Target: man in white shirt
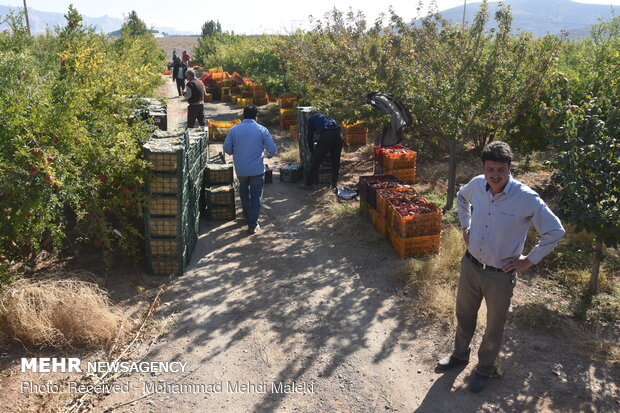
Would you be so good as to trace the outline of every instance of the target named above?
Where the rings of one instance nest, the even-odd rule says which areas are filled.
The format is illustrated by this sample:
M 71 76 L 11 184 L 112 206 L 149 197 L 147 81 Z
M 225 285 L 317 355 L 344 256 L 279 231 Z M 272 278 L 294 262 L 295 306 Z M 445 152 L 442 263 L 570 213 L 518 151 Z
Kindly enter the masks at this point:
M 461 261 L 461 269 L 456 302 L 457 326 L 454 351 L 451 356 L 441 359 L 436 367 L 443 371 L 469 362 L 470 343 L 476 328 L 477 314 L 483 297 L 487 307 L 487 323 L 483 339 L 478 352 L 478 363 L 469 387 L 470 391 L 478 393 L 485 388 L 489 378 L 495 371 L 495 361 L 498 357 L 503 338 L 504 327 L 516 279 L 516 274 L 527 269 L 541 261 L 563 237 L 565 232 L 559 220 L 537 194 L 527 186 L 513 179 L 510 173 L 512 153 L 508 144 L 497 141 L 485 146 L 481 155 L 484 174 L 476 177 L 458 191 L 457 198 L 459 218 L 467 248 L 466 254 Z M 522 254 L 529 227 L 533 224 L 541 239 L 526 257 Z

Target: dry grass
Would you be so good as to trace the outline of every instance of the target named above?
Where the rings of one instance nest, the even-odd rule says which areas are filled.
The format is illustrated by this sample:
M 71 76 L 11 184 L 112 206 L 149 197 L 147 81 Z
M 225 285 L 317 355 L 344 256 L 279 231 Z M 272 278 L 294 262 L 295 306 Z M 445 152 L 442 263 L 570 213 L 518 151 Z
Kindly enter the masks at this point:
M 416 308 L 420 313 L 444 320 L 453 320 L 455 305 L 455 296 L 461 259 L 465 248 L 461 232 L 457 227 L 452 226 L 445 229 L 442 234 L 442 244 L 439 254 L 425 259 L 411 259 L 404 265 L 403 276 L 406 282 L 416 294 Z
M 544 298 L 524 305 L 517 309 L 518 320 L 521 324 L 524 327 L 531 330 L 547 330 L 553 328 L 557 323 L 557 319 L 556 312 L 548 308 L 547 303 L 548 298 Z
M 586 326 L 582 324 L 571 328 L 572 336 L 578 351 L 581 356 L 596 361 L 616 364 L 620 364 L 620 345 L 615 334 L 606 334 L 598 323 Z
M 83 347 L 90 348 L 111 345 L 122 333 L 123 316 L 110 302 L 106 293 L 93 283 L 69 279 L 53 279 L 34 281 L 23 279 L 15 282 L 2 291 L 0 298 L 0 329 L 5 340 L 21 342 L 24 346 L 37 348 L 46 347 L 60 348 L 69 347 Z
M 367 144 L 359 148 L 357 152 L 359 152 L 362 156 L 374 159 L 374 144 L 370 143 L 372 144 Z
M 184 49 L 191 54 L 189 55 L 193 54 L 193 49 L 197 44 L 200 37 L 198 36 L 166 36 L 168 37 L 156 38 L 157 43 L 166 53 L 166 59 L 171 60 L 172 52 L 175 48 L 179 57 Z
M 281 160 L 286 163 L 291 163 L 300 164 L 300 157 L 298 144 L 294 142 L 290 142 L 292 143 L 285 144 L 282 149 L 280 155 Z

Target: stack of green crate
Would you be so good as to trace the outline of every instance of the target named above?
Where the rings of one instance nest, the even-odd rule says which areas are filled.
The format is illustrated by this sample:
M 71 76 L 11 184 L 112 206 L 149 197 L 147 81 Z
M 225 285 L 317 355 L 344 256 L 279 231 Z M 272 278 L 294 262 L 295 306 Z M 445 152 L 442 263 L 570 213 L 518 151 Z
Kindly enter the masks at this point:
M 190 148 L 194 142 L 201 145 L 193 150 L 200 152 L 194 156 L 200 156 L 200 167 L 201 175 L 193 180 L 200 188 L 199 209 L 203 211 L 205 203 L 205 196 L 203 183 L 204 177 L 204 172 L 208 162 L 209 153 L 208 140 L 208 130 L 206 126 L 202 127 L 192 128 L 188 129 L 189 140 Z
M 205 191 L 207 220 L 232 220 L 236 219 L 235 200 L 233 182 L 233 168 L 232 164 L 207 163 L 205 174 Z
M 179 129 L 169 132 L 156 132 L 144 146 L 144 155 L 150 166 L 146 182 L 146 188 L 148 199 L 145 215 L 145 234 L 148 272 L 155 275 L 181 275 L 195 247 L 199 230 L 201 185 L 206 161 L 206 152 L 202 149 L 206 144 L 206 132 Z
M 134 111 L 141 119 L 146 120 L 150 118 L 153 119 L 155 126 L 162 130 L 167 131 L 167 104 L 163 101 L 158 99 L 142 97 L 137 99 L 138 108 Z
M 304 177 L 308 176 L 311 164 L 312 153 L 310 151 L 307 138 L 307 122 L 311 114 L 313 107 L 297 107 L 297 130 L 299 138 L 298 140 L 300 156 L 304 171 Z M 318 182 L 314 182 L 320 184 L 330 183 L 332 174 L 331 165 L 331 159 L 329 155 L 323 160 L 320 166 L 318 174 Z

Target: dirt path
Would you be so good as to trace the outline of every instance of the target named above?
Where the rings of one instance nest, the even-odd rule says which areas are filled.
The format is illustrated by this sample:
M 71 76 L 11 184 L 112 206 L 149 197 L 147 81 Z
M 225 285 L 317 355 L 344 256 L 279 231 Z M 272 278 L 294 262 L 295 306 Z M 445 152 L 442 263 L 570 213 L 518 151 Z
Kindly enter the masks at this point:
M 326 189 L 306 193 L 292 184 L 281 183 L 274 172 L 274 183 L 266 184 L 260 234 L 249 237 L 240 221 L 221 223 L 203 222 L 199 242 L 184 276 L 174 281 L 162 301 L 162 319 L 175 320 L 171 330 L 152 347 L 147 360 L 187 362 L 187 375 L 167 373 L 157 377 L 135 374 L 129 377 L 135 396 L 142 395 L 143 384 L 157 381 L 186 386 L 180 394 L 170 389 L 119 410 L 141 412 L 260 412 L 283 411 L 309 412 L 330 411 L 368 412 L 577 411 L 598 411 L 598 391 L 617 398 L 618 372 L 575 357 L 572 349 L 566 348 L 563 333 L 533 334 L 508 326 L 504 367 L 509 371 L 504 378 L 492 381 L 487 390 L 478 396 L 463 390 L 473 365 L 461 372 L 442 374 L 434 373 L 435 359 L 448 353 L 452 342 L 452 331 L 443 331 L 413 314 L 396 274 L 402 263 L 370 224 L 360 219 L 360 231 L 352 235 L 325 221 L 316 200 Z M 169 128 L 184 124 L 186 104 L 176 97 L 171 81 L 161 91 L 169 100 Z M 239 117 L 240 111 L 225 103 L 207 104 L 206 117 L 230 119 Z M 194 387 L 202 384 L 214 392 L 200 393 Z M 563 376 L 551 372 L 559 363 Z M 279 159 L 268 161 L 277 170 Z M 298 392 L 286 392 L 295 383 Z M 279 146 L 287 138 L 276 136 Z
M 132 373 L 116 382 L 130 389 L 96 399 L 93 412 L 106 412 L 112 406 L 115 412 L 333 412 L 620 412 L 620 366 L 586 359 L 576 343 L 592 348 L 597 342 L 599 331 L 567 327 L 566 318 L 555 315 L 553 326 L 543 331 L 529 331 L 520 326 L 518 312 L 544 294 L 534 276 L 526 274 L 517 284 L 502 354 L 505 377 L 493 380 L 482 394 L 472 394 L 465 390 L 474 362 L 463 370 L 440 374 L 433 371 L 437 359 L 451 352 L 453 329 L 442 330 L 437 324 L 414 313 L 408 293 L 398 275 L 403 263 L 368 221 L 359 217 L 352 227 L 327 216 L 324 199 L 332 196 L 325 187 L 309 193 L 282 182 L 274 171 L 274 183 L 265 185 L 264 208 L 261 213 L 262 232 L 250 237 L 240 221 L 221 223 L 202 221 L 200 237 L 186 273 L 168 286 L 151 330 L 166 332 L 139 340 L 129 360 L 186 363 L 184 372 L 159 375 Z M 37 383 L 66 380 L 65 374 L 19 373 L 19 357 L 77 357 L 80 352 L 0 353 L 0 412 L 56 412 L 64 395 L 19 392 L 20 384 L 29 379 Z M 173 82 L 168 81 L 159 91 L 169 101 L 169 128 L 185 125 L 186 103 L 177 97 Z M 343 157 L 344 182 L 352 183 L 371 168 L 368 162 L 358 162 L 359 153 Z M 242 111 L 222 102 L 206 105 L 206 116 L 222 121 L 239 118 Z M 290 139 L 276 128 L 272 132 L 280 148 Z M 281 164 L 278 157 L 267 161 L 275 172 Z M 113 279 L 126 288 L 130 276 Z M 479 334 L 472 345 L 478 348 Z
M 276 172 L 282 161 L 277 157 L 268 161 L 274 172 L 274 182 L 265 186 L 260 234 L 248 237 L 241 222 L 202 222 L 199 241 L 185 274 L 169 284 L 151 328 L 153 335 L 141 338 L 131 349 L 130 361 L 185 362 L 185 372 L 159 375 L 132 373 L 116 381 L 130 390 L 103 395 L 93 403 L 92 412 L 136 412 L 346 412 L 620 412 L 620 366 L 588 359 L 582 355 L 600 351 L 600 330 L 584 330 L 582 325 L 569 326 L 567 317 L 553 313 L 551 327 L 533 332 L 522 327 L 519 314 L 547 294 L 534 274 L 525 274 L 518 283 L 506 330 L 502 356 L 505 377 L 492 380 L 482 394 L 470 394 L 465 387 L 475 363 L 462 370 L 440 375 L 433 370 L 437 359 L 451 352 L 453 329 L 444 329 L 414 312 L 409 294 L 398 275 L 405 260 L 400 260 L 367 220 L 358 216 L 339 223 L 325 213 L 325 199 L 332 196 L 325 187 L 309 193 L 280 181 Z M 67 382 L 66 374 L 19 373 L 19 357 L 80 357 L 105 361 L 102 354 L 89 355 L 77 350 L 31 352 L 18 348 L 8 352 L 0 351 L 0 412 L 65 412 L 56 408 L 77 394 L 20 392 L 20 383 L 31 379 L 34 383 Z M 185 125 L 186 103 L 177 97 L 173 82 L 168 81 L 159 91 L 169 102 L 169 128 Z M 356 153 L 344 156 L 342 182 L 352 183 L 373 168 Z M 206 116 L 222 121 L 239 118 L 242 111 L 222 102 L 206 105 Z M 129 285 L 137 276 L 122 271 L 114 276 L 106 274 L 106 289 L 118 286 L 129 295 L 133 287 L 144 292 L 143 285 Z M 151 302 L 155 290 L 150 289 L 134 298 L 136 309 Z M 280 149 L 290 138 L 275 128 L 272 132 Z M 478 333 L 472 346 L 477 350 L 480 338 Z

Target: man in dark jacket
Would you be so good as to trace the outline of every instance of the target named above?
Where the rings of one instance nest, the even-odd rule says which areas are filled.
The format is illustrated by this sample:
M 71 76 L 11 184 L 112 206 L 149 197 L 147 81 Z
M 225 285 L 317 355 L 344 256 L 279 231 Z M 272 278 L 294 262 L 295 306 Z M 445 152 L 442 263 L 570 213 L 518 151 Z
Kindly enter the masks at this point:
M 185 90 L 184 95 L 187 99 L 188 104 L 187 121 L 187 128 L 193 128 L 196 120 L 200 126 L 205 126 L 204 113 L 204 104 L 205 88 L 203 83 L 199 80 L 195 78 L 195 72 L 190 68 L 186 73 L 186 77 L 188 81 Z
M 334 119 L 319 113 L 315 113 L 308 119 L 307 128 L 307 137 L 309 149 L 312 154 L 311 164 L 305 184 L 299 186 L 303 189 L 312 189 L 312 184 L 318 179 L 318 172 L 321 164 L 328 154 L 331 154 L 332 172 L 331 187 L 336 188 L 339 173 L 341 152 L 343 144 L 343 137 L 341 129 Z M 315 147 L 314 134 L 318 134 L 318 140 Z
M 175 57 L 174 64 L 172 74 L 172 79 L 176 82 L 178 94 L 180 96 L 182 96 L 182 93 L 185 87 L 185 75 L 187 70 L 187 66 L 181 62 L 181 58 Z

